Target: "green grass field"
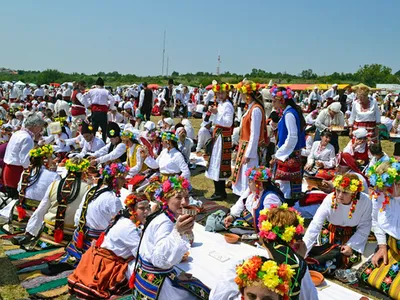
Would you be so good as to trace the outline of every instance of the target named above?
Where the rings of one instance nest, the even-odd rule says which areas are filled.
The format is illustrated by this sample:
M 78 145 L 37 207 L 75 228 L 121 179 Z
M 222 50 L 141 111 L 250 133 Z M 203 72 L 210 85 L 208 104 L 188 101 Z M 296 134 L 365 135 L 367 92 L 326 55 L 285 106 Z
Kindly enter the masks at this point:
M 8 300 L 23 299 L 28 297 L 28 295 L 24 289 L 18 284 L 18 279 L 15 273 L 15 269 L 4 254 L 4 252 L 1 246 L 1 239 L 0 241 L 0 295 L 3 299 Z M 196 194 L 204 194 L 204 196 L 209 197 L 214 193 L 214 186 L 211 180 L 206 178 L 203 173 L 192 178 L 191 182 L 195 190 Z M 393 154 L 393 143 L 387 141 L 383 141 L 382 146 L 384 150 L 389 156 Z M 219 202 L 223 205 L 229 207 L 233 205 L 235 199 L 230 190 L 227 190 L 228 194 L 228 200 Z M 349 141 L 349 137 L 339 137 L 340 149 L 343 149 Z M 196 133 L 200 127 L 201 120 L 197 119 L 191 119 L 191 121 Z M 70 298 L 66 295 L 55 299 L 67 299 Z M 153 121 L 156 122 L 161 118 L 159 117 L 153 117 Z M 175 119 L 175 124 L 181 120 Z

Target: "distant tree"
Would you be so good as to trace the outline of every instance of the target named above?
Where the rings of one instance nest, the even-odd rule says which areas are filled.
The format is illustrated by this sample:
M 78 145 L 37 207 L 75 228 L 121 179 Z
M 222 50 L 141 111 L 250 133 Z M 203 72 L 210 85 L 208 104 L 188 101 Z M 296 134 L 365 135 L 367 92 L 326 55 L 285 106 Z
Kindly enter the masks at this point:
M 171 75 L 173 77 L 178 77 L 179 76 L 179 72 L 175 71 L 173 71 Z
M 380 64 L 373 64 L 369 65 L 364 65 L 364 66 L 359 68 L 359 69 L 355 74 L 356 77 L 360 79 L 361 82 L 374 88 L 377 83 L 392 83 L 397 81 L 395 76 L 392 74 L 392 70 L 390 67 L 384 66 Z
M 399 77 L 400 77 L 400 70 L 398 71 L 393 75 L 395 75 Z
M 305 79 L 312 79 L 317 77 L 318 76 L 314 73 L 313 73 L 312 69 L 307 69 L 309 70 L 304 70 L 298 75 L 301 77 Z

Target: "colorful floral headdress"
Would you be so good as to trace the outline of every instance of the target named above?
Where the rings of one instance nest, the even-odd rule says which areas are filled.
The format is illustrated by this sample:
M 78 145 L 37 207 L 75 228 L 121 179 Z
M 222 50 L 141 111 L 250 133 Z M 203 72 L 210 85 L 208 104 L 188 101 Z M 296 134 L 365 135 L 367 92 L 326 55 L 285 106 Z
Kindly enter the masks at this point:
M 223 92 L 227 91 L 226 92 L 230 90 L 230 85 L 227 83 L 223 83 L 221 84 L 212 85 L 214 86 L 212 88 L 214 92 Z
M 237 87 L 238 92 L 245 94 L 251 93 L 251 92 L 259 90 L 260 86 L 258 83 L 255 83 L 251 81 L 246 81 L 248 82 L 242 82 L 238 83 L 236 87 Z
M 288 203 L 285 203 L 280 206 L 275 205 L 271 205 L 270 208 L 263 209 L 260 213 L 258 228 L 259 228 L 259 236 L 264 239 L 270 240 L 271 241 L 275 240 L 279 237 L 283 241 L 289 244 L 293 244 L 296 240 L 295 234 L 299 235 L 304 233 L 304 219 L 297 210 L 292 207 L 288 207 Z M 283 228 L 276 226 L 273 227 L 271 222 L 269 220 L 270 215 L 270 211 L 275 208 L 277 208 L 291 211 L 295 213 L 299 224 L 296 227 L 292 225 L 288 225 L 283 227 Z
M 145 194 L 134 194 L 132 193 L 127 196 L 124 202 L 126 206 L 131 208 L 133 209 L 135 205 L 141 202 L 149 202 L 149 200 L 147 199 Z M 131 211 L 131 218 L 130 218 L 135 224 L 137 228 L 140 224 L 140 221 L 137 220 L 137 215 L 136 211 Z
M 382 193 L 384 188 L 391 189 L 396 182 L 400 181 L 400 162 L 393 157 L 392 157 L 387 161 L 379 161 L 374 165 L 368 168 L 366 173 L 369 178 L 370 185 L 374 188 L 373 195 L 372 193 L 372 198 L 376 200 L 381 193 Z M 384 194 L 385 198 L 380 209 L 381 212 L 385 210 L 386 206 L 390 203 L 391 195 L 390 191 L 386 191 Z M 381 174 L 377 172 L 378 167 L 382 165 L 382 163 L 388 163 L 391 165 L 387 169 L 385 173 Z
M 100 171 L 100 178 L 107 179 L 112 177 L 114 178 L 123 176 L 129 171 L 129 167 L 121 163 L 113 163 L 109 165 L 107 165 L 102 169 Z
M 270 290 L 282 296 L 285 300 L 289 299 L 289 292 L 292 285 L 292 279 L 296 272 L 290 265 L 284 263 L 279 265 L 274 261 L 258 256 L 254 256 L 246 260 L 241 264 L 236 267 L 236 274 L 235 283 L 238 285 L 239 289 L 243 289 L 248 286 L 259 285 L 260 283 Z
M 59 122 L 63 127 L 65 120 L 66 122 L 66 117 L 55 117 L 54 120 L 55 122 Z
M 260 167 L 255 167 L 247 169 L 245 173 L 246 177 L 247 177 L 252 180 L 257 181 L 267 181 L 271 179 L 271 173 L 270 169 L 264 166 L 258 166 Z
M 172 132 L 163 132 L 161 135 L 161 139 L 164 140 L 173 140 L 177 142 L 178 142 L 178 137 Z
M 334 188 L 344 192 L 351 193 L 353 193 L 353 197 L 352 202 L 349 213 L 348 218 L 351 219 L 354 212 L 355 211 L 358 200 L 357 199 L 357 193 L 361 192 L 363 189 L 363 183 L 361 180 L 357 179 L 349 178 L 349 175 L 339 175 L 334 178 L 333 183 Z M 331 208 L 335 210 L 335 208 L 336 210 L 338 205 L 336 199 L 336 191 L 335 191 L 332 197 L 332 199 Z
M 54 151 L 52 145 L 43 145 L 45 146 L 35 148 L 29 151 L 30 158 L 31 157 L 37 158 L 40 157 L 46 157 L 50 156 L 53 152 Z
M 275 86 L 270 89 L 270 94 L 271 92 L 272 97 L 278 97 L 282 98 L 286 100 L 287 99 L 291 99 L 293 96 L 292 90 L 288 87 L 287 86 L 286 91 L 284 90 L 280 91 L 277 86 Z
M 129 140 L 129 139 L 131 140 L 136 139 L 136 135 L 132 132 L 128 130 L 127 131 L 123 131 L 121 134 L 121 139 L 125 140 Z
M 85 171 L 89 168 L 90 164 L 89 160 L 85 159 L 81 159 L 83 160 L 78 164 L 73 163 L 71 160 L 72 159 L 68 159 L 65 164 L 65 168 L 70 172 L 81 173 Z

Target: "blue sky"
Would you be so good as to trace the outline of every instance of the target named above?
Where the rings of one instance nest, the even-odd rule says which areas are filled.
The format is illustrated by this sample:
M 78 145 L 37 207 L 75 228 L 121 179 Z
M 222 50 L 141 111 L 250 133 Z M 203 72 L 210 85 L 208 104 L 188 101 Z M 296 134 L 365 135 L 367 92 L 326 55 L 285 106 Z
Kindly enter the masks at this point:
M 273 72 L 286 72 L 296 74 L 309 67 L 319 74 L 336 72 L 355 72 L 360 65 L 378 63 L 391 67 L 394 72 L 400 70 L 399 48 L 400 18 L 400 0 L 394 0 L 339 0 L 335 1 L 297 0 L 275 1 L 266 0 L 248 1 L 222 1 L 134 0 L 99 0 L 39 1 L 28 0 L 24 1 L 2 1 L 0 18 L 1 32 L 0 66 L 14 69 L 37 70 L 53 68 L 66 72 L 78 72 L 91 73 L 116 71 L 141 75 L 161 75 L 163 32 L 167 30 L 166 54 L 169 58 L 169 73 L 175 70 L 181 73 L 202 71 L 215 73 L 218 53 L 221 53 L 221 72 L 227 71 L 244 74 L 254 68 L 258 68 Z

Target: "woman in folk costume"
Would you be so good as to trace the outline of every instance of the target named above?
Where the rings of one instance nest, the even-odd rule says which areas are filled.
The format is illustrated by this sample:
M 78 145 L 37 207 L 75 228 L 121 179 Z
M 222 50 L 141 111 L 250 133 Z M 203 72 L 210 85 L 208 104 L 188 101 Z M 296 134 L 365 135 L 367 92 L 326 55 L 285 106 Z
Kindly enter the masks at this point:
M 234 300 L 253 299 L 286 299 L 317 300 L 318 294 L 309 274 L 306 263 L 303 258 L 306 250 L 304 244 L 301 240 L 304 229 L 304 220 L 297 211 L 285 204 L 278 207 L 274 205 L 261 211 L 258 226 L 260 239 L 262 242 L 262 249 L 255 248 L 246 254 L 250 256 L 251 264 L 243 263 L 243 261 L 235 262 L 220 276 L 222 279 L 211 292 L 209 300 L 230 299 Z M 247 286 L 251 286 L 260 279 L 259 283 L 264 282 L 268 288 L 274 292 L 279 294 L 279 296 L 271 294 L 271 298 L 254 298 L 252 294 L 260 291 L 263 295 L 266 291 L 262 284 L 254 284 L 262 289 L 246 289 Z M 250 273 L 251 267 L 260 264 L 260 259 L 253 259 L 254 255 L 273 259 L 258 272 L 254 273 Z M 278 278 L 284 274 L 292 273 L 291 281 L 283 286 L 284 278 Z M 279 265 L 282 272 L 275 273 Z M 266 262 L 262 258 L 262 266 Z M 267 275 L 267 269 L 270 270 Z
M 155 159 L 148 155 L 148 151 L 146 147 L 141 155 L 145 158 L 144 163 L 148 166 L 153 169 L 159 169 L 160 174 L 162 183 L 166 179 L 173 176 L 178 175 L 182 176 L 188 180 L 190 180 L 190 171 L 188 166 L 183 155 L 180 151 L 178 147 L 178 137 L 172 132 L 162 132 L 161 137 L 163 149 L 158 157 Z
M 108 227 L 110 222 L 122 208 L 122 203 L 120 199 L 120 190 L 125 183 L 125 178 L 129 169 L 121 163 L 113 163 L 100 170 L 100 179 L 97 185 L 93 187 L 85 194 L 75 215 L 75 224 L 76 228 L 73 234 L 72 241 L 67 245 L 65 255 L 57 262 L 53 264 L 48 263 L 48 269 L 42 270 L 45 275 L 55 275 L 66 270 L 75 268 L 79 262 L 82 256 L 89 248 L 93 240 L 97 239 L 104 230 Z
M 364 166 L 368 165 L 369 161 L 372 156 L 369 151 L 369 149 L 367 137 L 368 133 L 366 129 L 364 128 L 360 128 L 354 131 L 353 132 L 353 137 L 349 142 L 345 148 L 343 150 L 344 153 L 349 153 L 356 160 L 359 165 Z
M 122 141 L 120 136 L 121 134 L 121 130 L 118 124 L 113 122 L 109 122 L 107 126 L 107 135 L 110 140 L 111 141 L 99 150 L 93 153 L 90 158 L 92 167 L 98 164 L 108 163 L 117 161 L 125 162 L 127 157 L 126 149 L 126 145 Z
M 272 102 L 276 110 L 283 109 L 283 115 L 278 124 L 278 137 L 277 150 L 273 159 L 271 165 L 275 165 L 275 170 L 274 179 L 279 185 L 286 198 L 294 202 L 300 198 L 302 181 L 301 149 L 305 146 L 305 121 L 300 107 L 296 105 L 293 99 L 291 90 L 281 87 L 274 87 L 270 90 L 273 97 Z
M 226 198 L 225 184 L 225 180 L 231 176 L 231 155 L 232 143 L 231 141 L 232 127 L 234 116 L 234 108 L 228 97 L 230 86 L 229 84 L 216 84 L 212 87 L 218 103 L 217 107 L 210 106 L 209 111 L 216 117 L 213 119 L 214 129 L 212 140 L 212 150 L 205 176 L 208 178 L 213 180 L 215 191 L 210 200 L 221 200 Z
M 368 169 L 367 173 L 372 187 L 375 189 L 372 198 L 372 222 L 373 230 L 377 240 L 378 246 L 374 255 L 363 265 L 358 269 L 358 276 L 361 281 L 379 290 L 393 299 L 400 299 L 399 285 L 400 273 L 400 269 L 399 265 L 400 259 L 400 170 L 400 162 L 393 157 L 389 161 L 383 162 L 379 162 L 372 167 Z
M 157 200 L 163 204 L 161 210 L 154 214 L 151 220 L 148 219 L 139 248 L 136 262 L 131 262 L 129 268 L 132 275 L 130 282 L 134 289 L 133 294 L 134 299 L 182 300 L 191 299 L 206 299 L 209 293 L 209 289 L 196 279 L 193 278 L 182 281 L 181 274 L 179 276 L 174 266 L 180 263 L 185 253 L 189 251 L 190 247 L 189 234 L 193 228 L 195 219 L 192 215 L 183 214 L 183 208 L 189 204 L 189 192 L 191 188 L 189 181 L 183 177 L 174 176 L 163 182 L 159 189 L 155 193 Z
M 311 269 L 324 273 L 333 274 L 336 269 L 348 269 L 355 263 L 360 261 L 371 230 L 372 220 L 371 216 L 372 208 L 372 204 L 367 194 L 362 193 L 363 187 L 362 183 L 355 174 L 337 175 L 333 181 L 335 191 L 327 196 L 317 211 L 303 239 L 308 249 L 308 256 L 307 260 Z
M 31 113 L 25 121 L 24 127 L 12 134 L 6 149 L 4 160 L 3 180 L 8 196 L 14 199 L 18 197 L 18 193 L 17 189 L 19 180 L 24 169 L 29 167 L 30 161 L 29 151 L 34 147 L 34 141 L 39 139 L 43 128 L 46 124 L 44 120 L 34 113 Z
M 27 248 L 32 249 L 32 248 L 43 249 L 53 247 L 65 247 L 72 240 L 72 236 L 75 228 L 74 223 L 74 216 L 86 192 L 90 189 L 90 185 L 86 181 L 86 175 L 85 173 L 89 166 L 89 160 L 76 157 L 68 160 L 65 165 L 68 174 L 60 180 L 55 180 L 47 185 L 44 196 L 39 205 L 30 218 L 26 227 L 24 239 L 16 241 Z
M 271 182 L 271 171 L 267 168 L 263 166 L 250 168 L 246 172 L 249 187 L 239 199 L 236 204 L 232 206 L 228 215 L 224 220 L 225 227 L 227 228 L 232 225 L 247 228 L 253 227 L 256 232 L 258 229 L 258 220 L 261 210 L 268 208 L 272 205 L 280 206 L 284 202 L 284 197 L 281 191 Z
M 369 136 L 374 140 L 377 140 L 379 131 L 378 128 L 381 122 L 381 114 L 376 100 L 368 95 L 370 89 L 361 87 L 357 91 L 357 99 L 353 102 L 352 107 L 351 114 L 349 120 L 349 125 L 352 126 L 349 133 L 350 137 L 357 129 L 363 128 L 367 130 Z
M 53 181 L 59 178 L 56 172 L 47 170 L 44 164 L 44 159 L 50 159 L 54 149 L 49 144 L 44 146 L 35 148 L 29 151 L 29 154 L 31 163 L 29 167 L 25 169 L 20 177 L 19 190 L 19 196 L 17 202 L 12 202 L 8 205 L 13 206 L 10 212 L 9 224 L 2 228 L 12 233 L 21 233 L 25 231 L 26 225 L 33 213 L 38 207 L 44 196 L 47 188 Z M 7 206 L 4 210 L 8 210 Z
M 246 101 L 247 109 L 241 120 L 240 134 L 238 150 L 233 172 L 232 183 L 233 191 L 235 194 L 240 196 L 248 187 L 248 182 L 245 174 L 247 169 L 259 165 L 259 147 L 265 143 L 266 122 L 263 102 L 262 97 L 258 90 L 259 89 L 259 85 L 251 81 L 244 81 L 237 86 L 241 98 Z
M 121 295 L 129 290 L 128 282 L 125 274 L 128 268 L 128 263 L 135 260 L 138 248 L 143 225 L 150 210 L 149 202 L 144 194 L 131 194 L 126 197 L 125 201 L 126 209 L 122 210 L 114 219 L 106 231 L 101 234 L 95 245 L 93 245 L 86 251 L 76 269 L 68 278 L 69 292 L 80 298 L 89 299 L 108 299 L 113 295 Z

